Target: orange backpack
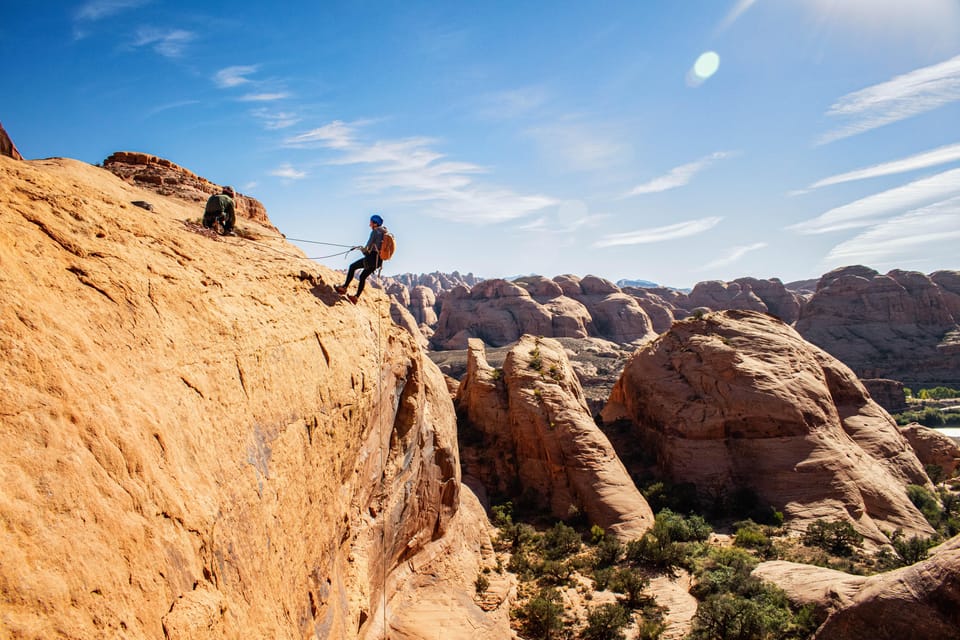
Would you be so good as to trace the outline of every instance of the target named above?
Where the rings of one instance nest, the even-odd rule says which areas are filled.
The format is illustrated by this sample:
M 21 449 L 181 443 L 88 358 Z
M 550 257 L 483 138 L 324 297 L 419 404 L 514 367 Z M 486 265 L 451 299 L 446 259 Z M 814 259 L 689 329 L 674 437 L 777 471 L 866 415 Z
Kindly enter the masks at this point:
M 382 260 L 388 260 L 394 255 L 396 248 L 396 244 L 395 237 L 388 231 L 385 228 L 379 252 L 379 255 Z

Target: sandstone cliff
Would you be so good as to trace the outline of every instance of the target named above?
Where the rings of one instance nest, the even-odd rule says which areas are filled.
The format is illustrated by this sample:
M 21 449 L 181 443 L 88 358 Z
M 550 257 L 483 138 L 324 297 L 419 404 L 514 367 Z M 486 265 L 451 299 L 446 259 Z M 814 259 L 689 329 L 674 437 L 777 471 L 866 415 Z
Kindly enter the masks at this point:
M 525 335 L 507 355 L 502 370 L 493 369 L 486 363 L 482 341 L 471 339 L 468 369 L 457 393 L 456 405 L 465 429 L 479 433 L 476 450 L 463 453 L 467 472 L 477 477 L 490 494 L 527 502 L 562 519 L 584 512 L 591 521 L 623 539 L 638 538 L 653 524 L 653 514 L 605 436 L 595 424 L 589 412 L 579 383 L 558 341 Z M 476 442 L 477 437 L 466 437 L 467 441 Z
M 676 323 L 671 330 L 639 350 L 627 364 L 603 412 L 604 421 L 631 420 L 638 436 L 655 449 L 661 469 L 676 481 L 694 483 L 705 496 L 723 496 L 738 488 L 750 488 L 763 502 L 783 511 L 792 530 L 804 530 L 809 521 L 820 518 L 848 520 L 872 543 L 887 543 L 885 532 L 900 528 L 911 534 L 932 535 L 932 529 L 908 498 L 904 487 L 909 483 L 930 485 L 922 466 L 888 414 L 875 404 L 850 370 L 834 358 L 803 340 L 793 329 L 769 315 L 748 311 L 726 311 Z
M 472 500 L 460 484 L 454 411 L 443 377 L 408 334 L 391 323 L 389 300 L 375 289 L 356 306 L 343 302 L 331 287 L 341 276 L 306 259 L 267 225 L 243 219 L 248 238 L 220 238 L 189 222 L 200 217 L 197 202 L 146 192 L 99 168 L 64 159 L 20 162 L 0 156 L 0 385 L 0 467 L 4 480 L 0 509 L 5 535 L 0 549 L 0 627 L 17 638 L 328 638 L 433 637 L 445 619 L 467 620 L 482 637 L 510 637 L 504 609 L 486 615 L 472 602 L 472 583 L 489 542 L 481 512 L 459 508 Z M 435 626 L 412 626 L 405 606 L 414 587 L 447 595 Z M 147 213 L 129 202 L 147 199 L 155 206 Z

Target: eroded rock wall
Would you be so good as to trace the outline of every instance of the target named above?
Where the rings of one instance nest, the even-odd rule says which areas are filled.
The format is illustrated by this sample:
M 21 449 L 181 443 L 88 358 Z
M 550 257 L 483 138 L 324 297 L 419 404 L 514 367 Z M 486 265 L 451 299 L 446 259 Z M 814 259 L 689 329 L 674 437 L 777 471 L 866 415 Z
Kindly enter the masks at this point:
M 139 638 L 379 638 L 399 620 L 381 604 L 406 594 L 424 557 L 449 544 L 446 533 L 483 530 L 457 523 L 460 493 L 455 414 L 443 377 L 406 332 L 391 323 L 388 298 L 374 290 L 355 307 L 331 290 L 341 276 L 308 260 L 269 227 L 250 222 L 258 244 L 239 238 L 220 238 L 188 223 L 196 216 L 192 203 L 155 194 L 151 213 L 128 204 L 147 194 L 100 169 L 71 160 L 17 162 L 0 156 L 0 353 L 0 463 L 5 487 L 0 499 L 5 544 L 0 545 L 0 619 L 6 632 L 17 638 L 116 637 Z M 469 595 L 475 574 L 463 568 L 458 585 Z M 479 537 L 445 551 L 450 555 L 483 545 Z M 509 637 L 505 621 L 491 624 L 490 637 Z M 466 597 L 462 602 L 466 615 L 488 619 Z M 472 555 L 458 565 L 480 565 Z
M 527 501 L 561 519 L 581 513 L 622 540 L 641 536 L 653 524 L 653 514 L 605 436 L 592 419 L 581 388 L 561 345 L 555 340 L 524 335 L 506 357 L 502 371 L 487 365 L 481 340 L 471 339 L 467 373 L 458 389 L 456 404 L 466 428 L 480 435 L 465 438 L 476 445 L 474 451 L 464 453 L 467 470 L 481 481 L 491 495 Z

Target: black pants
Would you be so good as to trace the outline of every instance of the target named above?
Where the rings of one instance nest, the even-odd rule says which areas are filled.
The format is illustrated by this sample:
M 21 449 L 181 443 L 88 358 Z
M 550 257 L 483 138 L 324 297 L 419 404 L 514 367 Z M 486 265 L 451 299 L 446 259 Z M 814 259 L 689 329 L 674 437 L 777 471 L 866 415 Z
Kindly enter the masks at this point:
M 357 269 L 363 268 L 358 278 L 358 286 L 356 295 L 358 296 L 362 293 L 367 277 L 382 265 L 382 261 L 379 257 L 379 253 L 374 252 L 359 259 L 350 265 L 347 274 L 346 280 L 343 286 L 347 287 L 352 280 Z

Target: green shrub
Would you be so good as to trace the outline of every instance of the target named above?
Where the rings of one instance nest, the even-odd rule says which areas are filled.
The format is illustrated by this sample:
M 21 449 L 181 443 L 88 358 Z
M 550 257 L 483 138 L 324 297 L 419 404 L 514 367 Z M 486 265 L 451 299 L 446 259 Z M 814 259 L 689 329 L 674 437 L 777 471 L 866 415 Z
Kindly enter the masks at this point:
M 563 628 L 562 609 L 559 592 L 553 588 L 542 590 L 518 610 L 517 614 L 524 637 L 533 640 L 551 640 L 559 637 Z
M 543 553 L 546 558 L 555 560 L 567 557 L 579 551 L 581 546 L 581 541 L 580 536 L 573 528 L 568 526 L 561 522 L 558 522 L 549 530 L 543 535 L 541 546 Z
M 615 603 L 606 603 L 590 610 L 587 616 L 587 625 L 581 630 L 580 635 L 581 640 L 624 640 L 625 636 L 623 630 L 630 622 L 630 614 L 624 607 Z
M 736 530 L 734 541 L 735 546 L 754 549 L 759 551 L 764 554 L 768 553 L 772 548 L 772 542 L 762 527 L 750 520 L 735 524 Z
M 604 529 L 597 524 L 593 524 L 590 529 L 591 539 L 591 544 L 596 545 L 600 543 L 606 539 L 606 533 Z
M 605 567 L 603 568 L 598 568 L 593 571 L 593 575 L 594 589 L 598 591 L 606 590 L 610 587 L 615 575 L 615 571 L 613 568 Z
M 914 564 L 927 558 L 928 550 L 936 544 L 935 538 L 921 538 L 915 535 L 906 540 L 901 534 L 900 536 L 894 535 L 891 541 L 894 548 L 899 556 L 902 560 L 904 566 Z
M 804 545 L 817 547 L 838 556 L 848 556 L 852 554 L 855 546 L 861 545 L 864 537 L 856 531 L 851 523 L 844 521 L 837 521 L 829 522 L 822 520 L 818 520 L 810 524 L 801 539 Z
M 791 626 L 792 615 L 786 603 L 762 597 L 749 599 L 735 594 L 723 593 L 713 595 L 699 605 L 694 621 L 693 630 L 689 637 L 694 640 L 772 640 L 785 638 L 787 629 Z
M 483 572 L 479 572 L 475 580 L 475 590 L 478 596 L 482 596 L 486 593 L 488 589 L 490 584 L 489 579 Z
M 711 526 L 700 515 L 683 516 L 668 509 L 663 509 L 656 517 L 655 524 L 653 529 L 656 534 L 663 530 L 671 541 L 679 542 L 702 541 L 707 540 L 712 532 Z
M 626 595 L 626 605 L 630 608 L 634 609 L 649 603 L 649 597 L 643 595 L 643 591 L 649 586 L 649 579 L 636 568 L 625 568 L 618 570 L 611 582 L 612 591 Z
M 701 507 L 695 484 L 689 483 L 673 484 L 663 481 L 654 481 L 647 486 L 641 491 L 654 513 L 658 513 L 664 509 L 669 509 L 678 513 L 692 513 L 701 511 Z
M 931 399 L 940 400 L 960 397 L 960 391 L 950 388 L 942 386 L 940 386 L 930 389 L 920 389 L 917 395 L 918 399 Z
M 596 547 L 594 551 L 594 559 L 593 563 L 594 567 L 599 568 L 608 567 L 617 563 L 623 554 L 623 546 L 617 539 L 612 538 L 604 538 Z

